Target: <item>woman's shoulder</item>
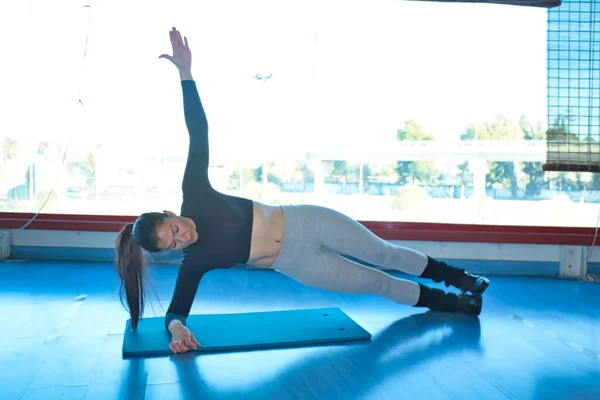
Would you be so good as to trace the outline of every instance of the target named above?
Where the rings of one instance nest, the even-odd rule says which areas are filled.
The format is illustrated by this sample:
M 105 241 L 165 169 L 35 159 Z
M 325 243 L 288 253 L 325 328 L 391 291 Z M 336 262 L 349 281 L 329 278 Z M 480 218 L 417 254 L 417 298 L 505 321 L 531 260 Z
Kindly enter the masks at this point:
M 181 207 L 181 214 L 187 214 L 191 216 L 200 214 L 203 210 L 210 209 L 213 204 L 220 201 L 219 197 L 219 193 L 215 191 L 212 187 L 204 187 L 201 185 L 193 186 L 193 190 L 189 188 L 183 192 Z

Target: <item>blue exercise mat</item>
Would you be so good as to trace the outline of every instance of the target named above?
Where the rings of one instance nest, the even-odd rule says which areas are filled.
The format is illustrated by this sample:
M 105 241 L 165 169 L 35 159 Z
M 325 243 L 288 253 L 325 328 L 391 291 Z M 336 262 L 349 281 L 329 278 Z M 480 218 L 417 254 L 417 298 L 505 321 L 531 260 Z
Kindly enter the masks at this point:
M 186 326 L 194 333 L 198 342 L 202 344 L 195 351 L 200 352 L 235 351 L 264 348 L 279 348 L 288 346 L 309 345 L 370 339 L 372 335 L 338 308 L 315 309 L 225 314 L 189 315 Z M 124 335 L 123 350 L 123 357 L 166 355 L 172 354 L 169 345 L 172 335 L 165 329 L 163 317 L 141 319 L 137 331 L 131 329 L 130 320 L 127 321 Z

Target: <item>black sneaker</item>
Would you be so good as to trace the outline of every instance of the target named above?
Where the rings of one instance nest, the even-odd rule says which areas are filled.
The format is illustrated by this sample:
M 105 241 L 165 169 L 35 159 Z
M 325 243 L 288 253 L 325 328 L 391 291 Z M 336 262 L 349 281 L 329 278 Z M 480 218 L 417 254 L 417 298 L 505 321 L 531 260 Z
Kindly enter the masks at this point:
M 471 315 L 475 316 L 479 316 L 481 312 L 483 300 L 481 296 L 477 295 L 470 295 L 462 293 L 458 295 L 457 311 L 465 313 Z
M 490 283 L 489 279 L 484 277 L 469 274 L 465 272 L 465 274 L 462 279 L 459 289 L 464 293 L 470 292 L 471 294 L 480 296 L 486 290 Z

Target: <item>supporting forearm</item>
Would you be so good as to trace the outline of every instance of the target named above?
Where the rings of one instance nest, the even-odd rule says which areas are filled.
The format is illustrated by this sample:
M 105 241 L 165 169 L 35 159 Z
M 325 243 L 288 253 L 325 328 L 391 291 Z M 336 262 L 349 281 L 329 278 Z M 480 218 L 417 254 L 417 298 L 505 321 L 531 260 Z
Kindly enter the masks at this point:
M 169 323 L 168 328 L 169 332 L 173 335 L 173 331 L 179 327 L 183 326 L 182 322 L 181 321 L 177 319 L 174 319 Z
M 192 73 L 191 75 L 191 70 L 187 69 L 180 69 L 179 72 L 181 81 L 182 80 L 193 80 Z

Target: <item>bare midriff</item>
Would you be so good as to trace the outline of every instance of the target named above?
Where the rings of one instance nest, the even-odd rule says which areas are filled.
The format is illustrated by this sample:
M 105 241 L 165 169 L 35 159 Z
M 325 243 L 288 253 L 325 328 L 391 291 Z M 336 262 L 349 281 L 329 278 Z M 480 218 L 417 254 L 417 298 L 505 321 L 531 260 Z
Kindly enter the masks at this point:
M 283 212 L 280 206 L 270 206 L 258 202 L 254 202 L 253 213 L 253 221 L 250 254 L 247 264 L 252 266 L 268 268 L 274 263 L 278 256 L 282 246 L 285 232 L 285 221 Z

